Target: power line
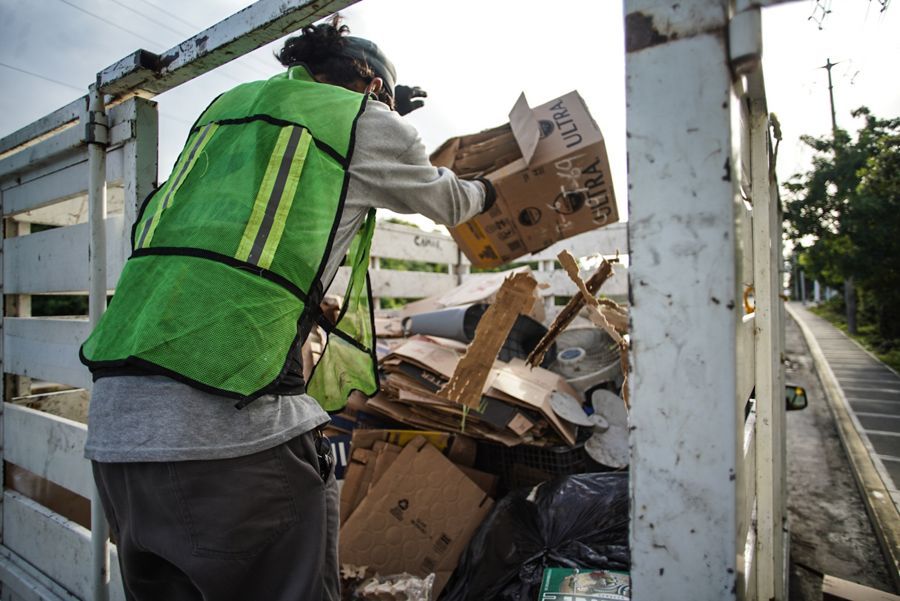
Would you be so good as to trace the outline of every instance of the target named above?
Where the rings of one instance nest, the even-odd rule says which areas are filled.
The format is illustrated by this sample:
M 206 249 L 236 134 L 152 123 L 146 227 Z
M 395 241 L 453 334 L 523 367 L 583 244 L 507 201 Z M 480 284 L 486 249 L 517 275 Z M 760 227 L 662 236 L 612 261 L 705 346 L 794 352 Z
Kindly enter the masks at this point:
M 156 19 L 118 0 L 109 0 L 112 2 L 127 10 L 142 17 L 147 20 L 168 30 L 180 36 L 190 36 L 191 34 L 176 30 L 166 23 Z
M 151 7 L 189 27 L 193 31 L 201 30 L 201 27 L 160 6 L 149 0 L 139 0 L 143 3 Z M 254 62 L 263 67 L 268 68 L 272 66 L 257 58 L 252 56 L 245 55 L 241 58 Z M 236 63 L 247 68 L 252 68 L 247 65 L 240 63 Z M 112 0 L 118 4 L 121 3 L 117 0 Z M 189 35 L 187 34 L 179 34 L 182 35 Z
M 148 0 L 139 0 L 142 2 L 152 7 L 187 26 L 194 30 L 200 29 L 200 27 L 184 19 L 176 14 L 171 12 Z
M 158 46 L 163 46 L 163 45 L 143 35 L 128 29 L 118 24 L 72 3 L 68 0 L 58 0 L 61 2 L 84 13 L 134 36 Z M 238 83 L 244 83 L 244 80 L 239 79 L 228 74 L 217 71 L 212 71 L 222 77 L 229 79 Z
M 87 93 L 87 87 L 78 87 L 43 75 L 21 68 L 17 67 L 1 62 L 0 61 L 0 66 L 40 79 L 84 93 Z
M 149 42 L 157 46 L 161 46 L 161 44 L 141 34 L 128 29 L 116 23 L 72 3 L 68 0 L 58 0 L 61 2 L 75 9 L 99 20 L 138 38 Z
M 189 37 L 194 34 L 176 29 L 170 25 L 132 7 L 119 0 L 110 0 L 111 2 L 153 23 L 180 37 L 183 36 Z M 236 63 L 240 66 L 253 69 L 247 65 L 240 63 Z M 254 57 L 245 57 L 251 59 Z M 235 79 L 235 81 L 241 81 L 236 79 Z
M 87 88 L 81 88 L 65 82 L 51 78 L 45 76 L 28 70 L 1 62 L 0 61 L 0 66 L 43 80 L 83 93 L 87 92 Z M 160 115 L 164 117 L 186 125 L 192 125 L 192 122 L 186 120 L 168 113 L 160 111 Z

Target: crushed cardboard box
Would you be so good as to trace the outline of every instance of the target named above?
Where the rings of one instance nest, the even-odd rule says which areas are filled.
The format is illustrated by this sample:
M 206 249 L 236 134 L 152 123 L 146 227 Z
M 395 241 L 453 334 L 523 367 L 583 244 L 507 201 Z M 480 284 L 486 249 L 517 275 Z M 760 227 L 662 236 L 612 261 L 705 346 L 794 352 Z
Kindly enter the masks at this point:
M 488 212 L 450 230 L 461 249 L 476 267 L 495 267 L 532 252 L 537 252 L 560 240 L 619 221 L 604 139 L 578 92 L 574 91 L 531 109 L 522 93 L 511 112 L 509 124 L 476 134 L 451 138 L 430 156 L 433 164 L 450 168 L 463 177 L 483 176 L 492 181 L 497 191 L 497 201 Z
M 340 555 L 344 563 L 368 566 L 381 574 L 395 574 L 405 572 L 422 577 L 432 573 L 436 574 L 434 594 L 438 595 L 457 564 L 459 557 L 473 534 L 493 505 L 492 499 L 464 473 L 423 437 L 416 437 L 406 445 L 342 526 L 340 533 Z

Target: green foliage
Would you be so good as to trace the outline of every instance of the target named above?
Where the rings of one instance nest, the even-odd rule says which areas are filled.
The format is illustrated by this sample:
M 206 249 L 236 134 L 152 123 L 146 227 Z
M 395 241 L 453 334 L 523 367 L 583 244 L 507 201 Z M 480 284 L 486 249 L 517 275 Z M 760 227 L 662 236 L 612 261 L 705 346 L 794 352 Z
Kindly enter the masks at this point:
M 420 299 L 412 298 L 390 297 L 381 297 L 381 309 L 398 309 L 403 307 L 407 304 L 414 301 Z
M 535 271 L 539 268 L 539 261 L 531 261 L 529 262 L 512 262 L 492 268 L 484 268 L 472 267 L 471 272 L 474 273 L 493 273 L 505 271 L 525 266 L 529 267 Z
M 795 175 L 785 186 L 785 233 L 798 247 L 811 240 L 813 245 L 800 249 L 798 260 L 808 275 L 834 287 L 840 286 L 848 277 L 853 277 L 860 297 L 860 315 L 878 327 L 885 339 L 900 339 L 900 320 L 896 315 L 896 307 L 900 306 L 900 163 L 900 118 L 879 119 L 863 106 L 851 114 L 864 122 L 854 138 L 839 128 L 832 137 L 816 138 L 804 135 L 801 139 L 815 151 L 811 171 Z
M 84 295 L 35 295 L 31 297 L 32 316 L 37 317 L 68 316 L 83 316 L 88 314 L 88 297 Z
M 421 261 L 403 260 L 399 259 L 381 258 L 380 265 L 382 269 L 386 269 L 402 271 L 415 271 L 437 273 L 449 273 L 449 266 L 445 264 L 426 263 Z

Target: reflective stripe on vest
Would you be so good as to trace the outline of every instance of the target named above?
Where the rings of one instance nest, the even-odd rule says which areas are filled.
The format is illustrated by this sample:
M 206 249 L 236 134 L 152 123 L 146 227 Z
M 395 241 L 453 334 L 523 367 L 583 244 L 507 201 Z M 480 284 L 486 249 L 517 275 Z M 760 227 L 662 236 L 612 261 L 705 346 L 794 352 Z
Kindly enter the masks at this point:
M 162 214 L 169 205 L 172 198 L 177 192 L 196 163 L 198 158 L 218 127 L 216 123 L 209 123 L 200 130 L 192 145 L 190 145 L 190 151 L 174 169 L 175 177 L 169 180 L 162 200 L 159 204 L 154 215 L 145 222 L 140 238 L 136 244 L 136 248 L 146 248 L 151 241 Z
M 249 219 L 234 258 L 268 269 L 271 265 L 276 250 L 285 226 L 285 221 L 290 210 L 312 137 L 306 129 L 294 125 L 282 129 L 271 156 Z

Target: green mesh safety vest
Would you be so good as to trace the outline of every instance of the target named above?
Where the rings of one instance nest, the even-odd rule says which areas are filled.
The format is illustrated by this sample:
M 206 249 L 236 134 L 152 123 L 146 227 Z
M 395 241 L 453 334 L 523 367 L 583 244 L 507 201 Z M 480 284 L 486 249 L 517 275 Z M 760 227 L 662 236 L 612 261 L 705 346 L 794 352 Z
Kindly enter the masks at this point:
M 342 213 L 356 122 L 365 105 L 364 95 L 339 87 L 315 82 L 302 66 L 267 80 L 243 84 L 219 96 L 198 119 L 169 179 L 146 200 L 132 231 L 133 254 L 126 263 L 107 311 L 80 351 L 81 360 L 92 369 L 133 367 L 169 376 L 208 391 L 238 399 L 240 408 L 264 393 L 285 392 L 284 383 L 302 378 L 290 368 L 313 324 L 318 323 L 329 332 L 327 346 L 305 388 L 327 411 L 341 408 L 353 388 L 371 396 L 377 389 L 374 332 L 367 268 L 374 223 L 374 209 L 352 243 L 347 258 L 352 270 L 340 321 L 334 326 L 321 316 L 322 277 Z

